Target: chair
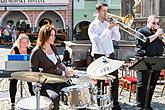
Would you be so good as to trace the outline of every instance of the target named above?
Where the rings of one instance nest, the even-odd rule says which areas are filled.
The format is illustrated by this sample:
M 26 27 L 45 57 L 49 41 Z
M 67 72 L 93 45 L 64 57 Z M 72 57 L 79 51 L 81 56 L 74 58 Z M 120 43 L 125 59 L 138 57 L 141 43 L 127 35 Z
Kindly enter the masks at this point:
M 129 68 L 132 64 L 133 66 L 133 61 L 131 60 L 127 61 L 129 62 L 125 62 L 125 63 L 122 67 L 122 78 L 119 79 L 119 82 L 121 86 L 121 89 L 119 93 L 120 96 L 123 90 L 124 89 L 129 90 L 129 103 L 131 99 L 131 93 L 135 93 L 136 91 L 136 89 L 137 79 L 135 75 L 135 71 L 133 70 L 129 70 Z

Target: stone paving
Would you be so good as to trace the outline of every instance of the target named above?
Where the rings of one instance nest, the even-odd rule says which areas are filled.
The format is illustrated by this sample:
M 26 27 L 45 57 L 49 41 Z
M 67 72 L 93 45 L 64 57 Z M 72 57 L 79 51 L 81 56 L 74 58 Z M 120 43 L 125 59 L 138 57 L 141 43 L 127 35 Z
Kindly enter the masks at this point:
M 9 96 L 8 87 L 9 87 L 8 83 L 9 85 L 9 79 L 7 78 L 0 78 L 0 110 L 9 110 L 10 103 Z M 152 103 L 151 107 L 152 106 L 154 110 L 165 110 L 165 91 L 162 97 L 160 96 L 163 86 L 164 85 L 157 85 L 155 90 L 152 102 Z M 121 97 L 119 94 L 119 100 L 122 110 L 136 110 L 136 104 L 135 97 L 136 93 L 134 94 L 132 94 L 131 101 L 132 102 L 128 102 L 128 100 L 129 92 L 125 90 L 123 91 Z M 0 50 L 0 67 L 1 69 L 4 68 L 4 63 L 6 59 L 7 54 L 9 54 L 9 48 L 5 48 L 1 47 Z M 24 86 L 25 88 L 23 89 L 24 91 L 23 97 L 28 97 L 29 95 L 27 88 L 27 86 L 25 83 Z M 18 91 L 16 96 L 18 101 L 20 98 L 20 86 L 18 86 Z M 66 106 L 62 106 L 60 107 L 61 109 L 59 110 L 68 110 L 70 109 Z

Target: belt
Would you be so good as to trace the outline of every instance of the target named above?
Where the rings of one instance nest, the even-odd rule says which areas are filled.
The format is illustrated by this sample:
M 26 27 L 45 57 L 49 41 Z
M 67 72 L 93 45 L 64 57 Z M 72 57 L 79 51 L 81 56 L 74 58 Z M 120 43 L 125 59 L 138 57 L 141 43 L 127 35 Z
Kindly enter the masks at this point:
M 108 58 L 114 59 L 114 53 L 112 53 L 108 55 L 102 54 L 94 54 L 94 58 L 96 58 L 96 59 L 102 56 L 106 56 Z

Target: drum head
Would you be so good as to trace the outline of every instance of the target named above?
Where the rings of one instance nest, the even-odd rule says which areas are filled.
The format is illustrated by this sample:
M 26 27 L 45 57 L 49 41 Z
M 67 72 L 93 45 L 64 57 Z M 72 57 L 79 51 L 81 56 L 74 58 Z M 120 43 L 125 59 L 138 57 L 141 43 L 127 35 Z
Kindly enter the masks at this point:
M 30 96 L 32 97 L 27 97 L 20 100 L 16 103 L 16 108 L 21 109 L 25 110 L 23 109 L 30 110 L 36 110 L 36 96 Z M 52 104 L 52 102 L 49 98 L 44 96 L 40 96 L 40 109 L 44 109 L 45 110 L 49 109 L 49 108 Z

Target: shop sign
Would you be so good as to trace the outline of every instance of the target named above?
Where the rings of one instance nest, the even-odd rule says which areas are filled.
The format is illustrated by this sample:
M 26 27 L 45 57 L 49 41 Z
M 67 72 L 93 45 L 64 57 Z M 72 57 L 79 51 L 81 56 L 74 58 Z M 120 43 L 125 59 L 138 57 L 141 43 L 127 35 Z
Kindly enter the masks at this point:
M 41 4 L 46 3 L 47 4 L 51 4 L 64 3 L 69 3 L 69 0 L 0 0 L 0 4 L 10 4 L 17 3 L 21 3 L 25 4 L 23 3 L 30 4 L 35 4 L 33 3 Z

